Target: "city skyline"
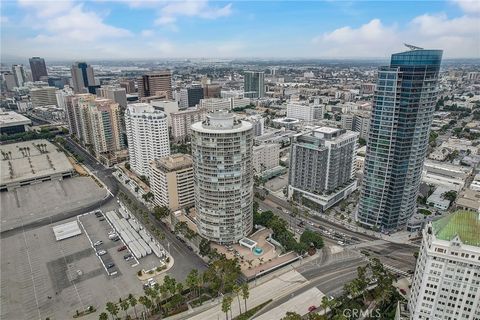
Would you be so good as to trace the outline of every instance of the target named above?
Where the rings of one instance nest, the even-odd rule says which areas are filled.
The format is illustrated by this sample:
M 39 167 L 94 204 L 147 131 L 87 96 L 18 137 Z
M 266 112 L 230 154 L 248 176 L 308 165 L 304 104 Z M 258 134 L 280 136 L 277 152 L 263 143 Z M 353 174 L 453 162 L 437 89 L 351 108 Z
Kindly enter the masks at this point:
M 122 1 L 89 2 L 75 1 L 5 1 L 2 6 L 1 23 L 4 34 L 2 38 L 2 60 L 38 56 L 48 59 L 115 59 L 196 58 L 206 57 L 227 58 L 249 57 L 268 58 L 386 58 L 389 52 L 399 52 L 405 42 L 424 47 L 444 50 L 446 58 L 480 58 L 480 49 L 476 40 L 479 36 L 478 25 L 479 6 L 476 2 L 465 0 L 391 3 L 387 6 L 379 6 L 377 1 L 348 2 L 344 1 L 295 2 L 285 1 L 276 2 L 178 1 L 167 2 L 139 1 L 126 2 Z

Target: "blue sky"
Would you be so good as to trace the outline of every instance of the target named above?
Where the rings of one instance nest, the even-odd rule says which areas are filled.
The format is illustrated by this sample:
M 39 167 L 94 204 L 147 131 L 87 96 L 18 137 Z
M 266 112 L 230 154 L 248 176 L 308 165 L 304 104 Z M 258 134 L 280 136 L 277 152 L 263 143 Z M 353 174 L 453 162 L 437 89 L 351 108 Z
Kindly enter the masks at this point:
M 403 50 L 403 41 L 424 47 L 445 49 L 445 57 L 480 57 L 480 1 L 467 0 L 425 1 L 220 1 L 194 0 L 160 1 L 149 0 L 92 0 L 88 1 L 66 0 L 45 1 L 37 0 L 2 1 L 1 14 L 1 32 L 2 55 L 6 57 L 18 57 L 41 56 L 53 59 L 116 59 L 139 58 L 228 57 L 293 58 L 349 58 L 386 57 L 394 51 Z

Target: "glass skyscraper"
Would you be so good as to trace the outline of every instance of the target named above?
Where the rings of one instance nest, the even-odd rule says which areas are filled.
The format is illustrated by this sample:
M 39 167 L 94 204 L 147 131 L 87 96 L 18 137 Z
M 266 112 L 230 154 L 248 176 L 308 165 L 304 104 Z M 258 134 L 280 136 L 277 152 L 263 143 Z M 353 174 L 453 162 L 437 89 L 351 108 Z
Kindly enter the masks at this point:
M 244 86 L 245 98 L 263 98 L 265 95 L 264 72 L 246 71 L 244 75 Z
M 442 50 L 426 50 L 414 47 L 411 51 L 393 54 L 389 67 L 381 67 L 378 72 L 378 77 L 372 112 L 365 164 L 363 184 L 357 216 L 357 221 L 363 225 L 382 230 L 392 230 L 404 227 L 416 208 L 416 203 L 425 155 L 428 145 L 429 133 L 437 97 L 437 84 L 442 55 Z

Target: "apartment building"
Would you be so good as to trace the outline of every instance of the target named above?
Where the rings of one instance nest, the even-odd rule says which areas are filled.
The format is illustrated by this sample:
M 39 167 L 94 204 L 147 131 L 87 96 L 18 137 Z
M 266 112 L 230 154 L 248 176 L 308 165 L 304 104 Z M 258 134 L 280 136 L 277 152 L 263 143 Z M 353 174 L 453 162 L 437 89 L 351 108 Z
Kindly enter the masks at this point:
M 188 140 L 191 134 L 191 125 L 196 122 L 203 121 L 206 116 L 206 110 L 203 108 L 190 108 L 186 110 L 171 113 L 171 124 L 172 128 L 171 132 L 173 140 L 176 142 L 184 142 Z

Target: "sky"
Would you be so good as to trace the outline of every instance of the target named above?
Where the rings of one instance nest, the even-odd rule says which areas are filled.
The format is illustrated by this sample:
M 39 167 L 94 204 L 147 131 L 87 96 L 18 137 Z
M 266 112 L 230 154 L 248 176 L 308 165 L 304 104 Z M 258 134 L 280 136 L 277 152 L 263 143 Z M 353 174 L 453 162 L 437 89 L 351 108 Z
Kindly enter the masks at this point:
M 25 58 L 33 56 L 62 60 L 109 59 L 210 58 L 387 58 L 391 53 L 405 50 L 403 43 L 409 43 L 421 47 L 433 49 L 444 49 L 444 58 L 480 58 L 480 1 L 471 0 L 421 1 L 347 1 L 343 0 L 315 1 L 223 1 L 189 0 L 166 1 L 162 0 L 57 0 L 53 1 L 31 0 L 1 0 L 1 53 L 3 58 Z

